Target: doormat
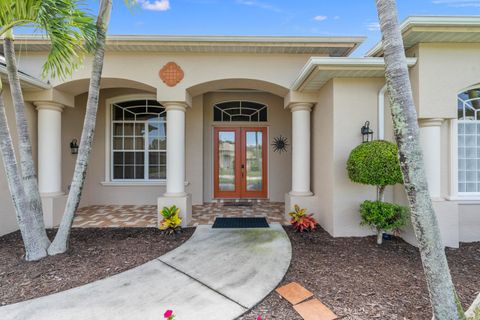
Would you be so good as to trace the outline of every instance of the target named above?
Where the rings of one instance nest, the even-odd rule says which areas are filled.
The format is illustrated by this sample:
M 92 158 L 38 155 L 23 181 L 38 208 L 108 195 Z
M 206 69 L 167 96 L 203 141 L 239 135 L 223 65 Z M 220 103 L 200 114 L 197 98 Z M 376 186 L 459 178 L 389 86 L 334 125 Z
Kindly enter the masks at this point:
M 228 207 L 232 206 L 232 207 L 236 206 L 241 207 L 248 207 L 253 206 L 253 202 L 225 202 L 224 201 L 223 206 L 228 206 Z
M 217 217 L 212 227 L 213 228 L 270 228 L 266 218 L 258 217 L 240 218 L 232 217 Z

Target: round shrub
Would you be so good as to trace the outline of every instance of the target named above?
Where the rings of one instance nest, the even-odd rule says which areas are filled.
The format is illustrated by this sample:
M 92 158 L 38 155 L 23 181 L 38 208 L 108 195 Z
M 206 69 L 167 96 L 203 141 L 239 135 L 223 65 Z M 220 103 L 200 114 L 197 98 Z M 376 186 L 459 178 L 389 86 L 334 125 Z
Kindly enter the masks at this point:
M 360 207 L 361 219 L 361 225 L 368 225 L 375 228 L 379 231 L 398 231 L 406 224 L 408 217 L 408 208 L 395 204 L 378 201 L 369 201 L 367 200 L 362 203 Z
M 349 178 L 354 182 L 364 184 L 380 186 L 392 185 L 403 182 L 402 175 L 398 158 L 398 151 L 397 147 L 394 143 L 382 140 L 378 140 L 360 144 L 351 152 L 347 162 L 347 169 Z

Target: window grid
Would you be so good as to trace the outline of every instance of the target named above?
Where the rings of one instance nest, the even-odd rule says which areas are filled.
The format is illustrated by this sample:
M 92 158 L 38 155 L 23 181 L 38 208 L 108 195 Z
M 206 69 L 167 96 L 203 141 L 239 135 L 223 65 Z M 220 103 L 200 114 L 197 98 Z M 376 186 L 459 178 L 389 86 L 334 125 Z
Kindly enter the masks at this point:
M 458 99 L 458 177 L 458 190 L 459 194 L 468 195 L 480 195 L 480 116 L 479 110 L 480 99 L 478 96 L 480 89 L 473 89 L 459 94 Z
M 231 101 L 229 102 L 225 102 L 214 105 L 214 122 L 234 122 L 238 121 L 253 122 L 267 122 L 267 106 L 262 104 L 248 101 Z
M 112 107 L 112 135 L 111 162 L 112 180 L 117 181 L 162 180 L 166 179 L 166 110 L 155 101 L 149 100 L 139 100 L 113 104 Z

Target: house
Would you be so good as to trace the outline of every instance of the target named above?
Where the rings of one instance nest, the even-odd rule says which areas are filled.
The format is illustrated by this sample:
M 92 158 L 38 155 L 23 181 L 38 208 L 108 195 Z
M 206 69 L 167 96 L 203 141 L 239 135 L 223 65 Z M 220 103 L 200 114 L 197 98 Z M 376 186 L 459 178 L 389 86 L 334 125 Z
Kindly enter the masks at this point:
M 181 208 L 184 222 L 188 222 L 192 205 L 223 199 L 263 199 L 284 202 L 287 213 L 295 203 L 312 211 L 323 228 L 335 237 L 369 235 L 373 231 L 359 225 L 358 206 L 364 199 L 375 199 L 375 188 L 351 183 L 346 174 L 346 161 L 350 151 L 363 140 L 359 129 L 368 121 L 376 139 L 393 139 L 386 92 L 381 42 L 360 59 L 349 56 L 363 42 L 363 37 L 280 37 L 113 35 L 108 37 L 94 143 L 81 205 L 140 204 L 176 205 Z M 480 17 L 410 17 L 401 24 L 419 122 L 429 185 L 445 245 L 455 247 L 461 242 L 480 241 L 480 118 L 476 115 L 480 107 Z M 15 41 L 31 132 L 47 226 L 57 226 L 62 213 L 76 158 L 70 148 L 70 142 L 79 139 L 83 124 L 91 66 L 90 58 L 68 79 L 40 80 L 42 64 L 49 48 L 49 40 L 36 36 L 18 35 Z M 2 167 L 0 171 L 0 235 L 17 229 L 14 212 Z M 404 204 L 405 196 L 401 185 L 387 191 L 386 200 Z M 276 137 L 288 143 L 286 152 L 275 152 L 272 143 Z M 10 124 L 14 124 L 7 83 L 7 108 Z M 409 242 L 414 242 L 413 232 L 408 227 L 402 236 Z M 2 80 L 6 83 L 5 66 L 0 65 Z

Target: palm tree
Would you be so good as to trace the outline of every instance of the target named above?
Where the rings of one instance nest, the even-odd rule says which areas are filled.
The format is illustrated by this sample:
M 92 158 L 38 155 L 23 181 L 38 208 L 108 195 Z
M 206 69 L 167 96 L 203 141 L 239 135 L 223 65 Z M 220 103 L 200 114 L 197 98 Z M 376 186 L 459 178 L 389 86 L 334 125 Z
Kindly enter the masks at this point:
M 376 0 L 377 9 L 380 23 L 385 62 L 385 73 L 395 136 L 399 151 L 400 163 L 404 179 L 404 185 L 411 212 L 411 220 L 419 246 L 422 262 L 430 295 L 434 319 L 466 319 L 452 281 L 443 245 L 441 239 L 437 220 L 429 193 L 421 147 L 419 141 L 419 129 L 416 110 L 414 103 L 401 31 L 398 22 L 396 0 Z M 480 319 L 480 294 L 465 315 L 472 319 Z
M 11 136 L 5 112 L 5 106 L 3 96 L 3 87 L 0 79 L 0 148 L 7 178 L 8 185 L 11 193 L 18 223 L 21 233 L 25 248 L 25 260 L 32 261 L 40 259 L 47 255 L 46 249 L 41 239 L 43 235 L 38 229 L 31 227 L 37 224 L 36 217 L 34 213 L 29 206 L 25 190 L 21 182 Z
M 43 76 L 49 75 L 63 77 L 70 74 L 80 61 L 81 55 L 93 47 L 95 36 L 93 20 L 88 14 L 78 8 L 78 1 L 64 0 L 27 0 L 23 1 L 5 0 L 0 2 L 0 34 L 4 39 L 4 51 L 7 67 L 10 89 L 15 110 L 16 125 L 19 144 L 21 179 L 19 174 L 15 157 L 13 153 L 13 147 L 11 136 L 7 126 L 2 132 L 2 142 L 6 143 L 2 150 L 10 189 L 15 206 L 17 218 L 27 252 L 26 260 L 37 260 L 47 255 L 46 251 L 50 243 L 44 227 L 41 201 L 29 137 L 27 124 L 24 111 L 24 103 L 15 56 L 13 41 L 13 27 L 28 25 L 44 31 L 51 40 L 51 49 L 43 69 Z M 2 124 L 6 124 L 6 118 L 4 112 L 1 120 Z M 29 242 L 28 234 L 35 240 Z
M 102 0 L 100 6 L 96 24 L 97 31 L 96 40 L 96 46 L 92 68 L 92 72 L 90 80 L 86 112 L 79 149 L 71 186 L 69 192 L 65 209 L 58 231 L 53 241 L 48 250 L 49 255 L 53 255 L 63 253 L 67 251 L 71 228 L 75 214 L 79 204 L 84 183 L 94 135 L 100 88 L 100 83 L 102 72 L 104 59 L 106 36 L 112 8 L 112 0 Z
M 89 87 L 85 118 L 76 164 L 64 214 L 57 233 L 54 240 L 48 250 L 48 254 L 53 255 L 67 252 L 70 233 L 75 214 L 79 204 L 84 183 L 87 171 L 88 162 L 90 157 L 95 128 L 100 88 L 100 84 L 103 66 L 105 49 L 106 37 L 112 9 L 112 0 L 101 0 L 96 25 L 97 30 L 95 51 Z M 137 0 L 124 0 L 125 4 L 129 6 L 137 4 Z

